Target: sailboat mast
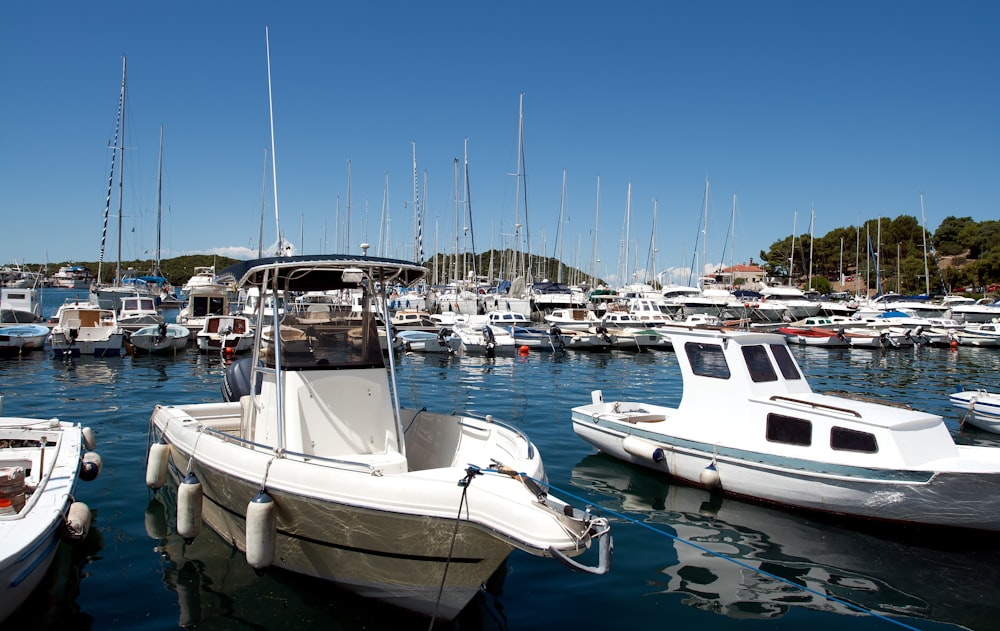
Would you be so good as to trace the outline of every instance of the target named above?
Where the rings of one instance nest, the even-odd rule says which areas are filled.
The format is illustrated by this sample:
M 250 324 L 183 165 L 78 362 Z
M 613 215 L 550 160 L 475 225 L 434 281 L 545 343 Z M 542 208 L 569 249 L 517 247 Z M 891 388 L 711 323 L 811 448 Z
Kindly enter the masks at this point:
M 453 174 L 455 194 L 454 202 L 455 204 L 455 238 L 454 263 L 454 280 L 461 282 L 464 277 L 464 270 L 461 269 L 459 263 L 459 256 L 461 233 L 461 212 L 459 182 L 459 162 L 458 158 L 453 158 Z
M 794 255 L 794 248 L 796 236 L 797 218 L 797 211 L 794 211 L 793 216 L 793 227 L 791 239 L 791 244 L 789 262 L 789 273 L 788 284 L 790 287 L 793 283 Z
M 927 258 L 928 257 L 927 244 L 927 239 L 926 220 L 924 212 L 924 198 L 923 193 L 920 193 L 921 214 L 922 222 L 923 244 L 923 254 L 925 273 L 925 295 L 930 298 L 929 281 L 929 270 Z
M 345 229 L 344 246 L 342 250 L 345 253 L 349 253 L 351 249 L 350 233 L 351 209 L 351 196 L 352 174 L 352 159 L 347 161 L 348 170 L 347 193 L 345 219 Z
M 157 226 L 156 235 L 155 266 L 153 272 L 155 276 L 162 276 L 160 269 L 161 249 L 161 233 L 162 211 L 162 166 L 163 144 L 163 126 L 161 123 L 158 163 L 157 209 Z
M 121 134 L 119 137 L 119 170 L 118 221 L 117 257 L 116 266 L 116 270 L 113 285 L 117 287 L 120 283 L 121 271 L 122 233 L 123 211 L 123 184 L 124 166 L 123 162 L 125 126 L 126 72 L 126 58 L 123 54 L 122 63 L 122 74 L 121 95 L 120 99 L 121 107 Z
M 559 219 L 558 234 L 557 280 L 560 284 L 563 282 L 562 270 L 563 244 L 563 228 L 566 190 L 566 168 L 563 169 L 562 187 L 560 211 Z
M 420 263 L 423 261 L 422 230 L 422 221 L 418 191 L 418 177 L 416 156 L 415 141 L 412 141 L 413 191 L 414 227 L 414 240 L 413 261 Z
M 810 246 L 809 261 L 807 286 L 807 290 L 812 289 L 812 275 L 813 253 L 813 241 L 814 219 L 814 208 L 811 209 L 810 224 Z
M 471 188 L 469 171 L 468 148 L 468 138 L 466 138 L 464 145 L 465 194 L 467 214 L 468 230 L 471 243 L 471 264 L 473 273 L 478 276 L 479 271 L 478 268 L 472 216 L 471 195 Z
M 271 71 L 268 27 L 265 27 L 265 31 L 267 62 L 268 94 L 269 100 L 269 113 L 270 123 L 273 190 L 277 239 L 277 255 L 282 256 L 287 254 L 280 226 L 277 183 L 275 141 Z
M 592 289 L 596 287 L 599 271 L 599 261 L 597 250 L 598 237 L 599 219 L 600 191 L 600 176 L 598 176 L 597 181 L 595 205 L 595 224 L 592 244 L 591 267 L 592 271 L 591 275 L 592 279 L 591 284 Z

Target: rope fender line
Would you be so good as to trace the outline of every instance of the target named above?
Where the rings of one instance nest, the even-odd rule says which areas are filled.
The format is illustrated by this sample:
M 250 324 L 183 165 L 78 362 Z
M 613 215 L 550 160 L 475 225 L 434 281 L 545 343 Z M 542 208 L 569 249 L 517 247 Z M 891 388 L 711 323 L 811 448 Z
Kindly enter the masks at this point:
M 761 575 L 814 595 L 819 596 L 829 601 L 837 603 L 857 612 L 870 616 L 912 631 L 921 631 L 919 628 L 840 598 L 817 590 L 753 566 L 738 559 L 733 558 L 702 545 L 657 528 L 650 524 L 639 521 L 625 514 L 603 506 L 566 490 L 549 484 L 550 488 L 561 494 L 587 504 L 596 506 L 605 513 L 616 517 L 626 522 L 639 526 L 677 542 L 681 543 Z M 529 475 L 519 474 L 529 479 Z M 536 484 L 541 482 L 535 479 Z

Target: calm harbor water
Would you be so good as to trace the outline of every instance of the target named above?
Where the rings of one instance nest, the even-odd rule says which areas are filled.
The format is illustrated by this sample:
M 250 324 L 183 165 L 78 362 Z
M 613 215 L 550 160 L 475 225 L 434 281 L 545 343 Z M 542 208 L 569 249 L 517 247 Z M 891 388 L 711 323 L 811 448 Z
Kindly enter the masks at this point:
M 407 355 L 398 357 L 399 391 L 403 405 L 491 414 L 523 428 L 543 453 L 552 488 L 613 513 L 616 557 L 610 574 L 596 577 L 574 573 L 552 561 L 514 552 L 508 567 L 450 628 L 522 630 L 572 628 L 827 629 L 903 629 L 882 616 L 916 629 L 997 629 L 999 617 L 1000 545 L 960 537 L 916 538 L 904 529 L 875 532 L 715 496 L 701 490 L 673 485 L 664 477 L 600 455 L 573 434 L 568 409 L 590 400 L 590 390 L 602 389 L 607 398 L 679 402 L 682 387 L 672 352 L 624 353 L 542 353 L 496 359 Z M 56 417 L 94 427 L 105 468 L 100 478 L 80 485 L 77 495 L 94 509 L 95 523 L 88 540 L 73 548 L 64 546 L 46 584 L 5 628 L 58 629 L 426 629 L 429 621 L 343 592 L 327 583 L 273 570 L 258 575 L 246 565 L 244 557 L 207 529 L 189 546 L 173 533 L 169 509 L 146 489 L 144 479 L 148 421 L 153 405 L 219 400 L 223 364 L 217 357 L 200 355 L 193 348 L 174 356 L 60 360 L 46 352 L 0 362 L 0 387 L 6 415 Z M 960 443 L 1000 444 L 992 435 L 969 428 L 961 430 L 946 397 L 958 385 L 997 388 L 1000 352 L 964 347 L 885 351 L 792 349 L 815 391 L 850 390 L 944 415 Z M 56 290 L 46 294 L 46 313 L 53 311 L 67 293 Z M 847 601 L 879 615 L 859 613 L 839 601 Z M 710 554 L 707 549 L 737 560 L 739 564 Z

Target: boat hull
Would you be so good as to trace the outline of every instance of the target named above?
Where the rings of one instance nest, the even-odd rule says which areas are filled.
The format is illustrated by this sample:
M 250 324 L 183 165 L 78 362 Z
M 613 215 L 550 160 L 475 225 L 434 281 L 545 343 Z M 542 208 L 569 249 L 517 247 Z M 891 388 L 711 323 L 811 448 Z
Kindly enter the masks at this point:
M 620 423 L 599 418 L 608 410 L 605 403 L 573 408 L 572 415 L 574 432 L 581 438 L 611 456 L 667 474 L 686 484 L 715 487 L 706 483 L 704 472 L 714 462 L 719 490 L 726 494 L 793 508 L 870 520 L 897 522 L 939 527 L 1000 531 L 1000 507 L 994 502 L 983 502 L 984 498 L 1000 496 L 1000 465 L 993 471 L 950 471 L 882 469 L 815 462 L 733 448 L 671 436 L 642 426 L 657 424 L 640 421 Z M 671 409 L 645 404 L 623 404 L 640 408 L 652 415 L 676 423 L 682 421 L 670 418 Z M 982 447 L 964 447 L 965 450 L 990 450 Z
M 413 428 L 410 462 L 395 454 L 351 455 L 345 461 L 291 454 L 278 458 L 272 449 L 237 439 L 241 403 L 156 408 L 151 421 L 155 431 L 169 446 L 169 468 L 175 485 L 191 471 L 203 486 L 203 522 L 241 551 L 247 551 L 247 506 L 263 486 L 274 502 L 277 523 L 273 566 L 332 582 L 353 592 L 443 620 L 455 618 L 516 547 L 539 556 L 549 556 L 552 548 L 572 557 L 589 547 L 588 525 L 566 521 L 565 505 L 552 497 L 540 502 L 532 489 L 508 476 L 486 475 L 470 477 L 467 460 L 490 464 L 486 453 L 499 454 L 490 444 L 511 442 L 509 435 L 471 437 L 491 428 L 486 422 L 410 410 L 407 425 Z M 428 467 L 424 449 L 439 450 L 442 443 L 481 441 L 491 452 L 451 454 L 457 466 Z M 527 476 L 545 478 L 540 459 L 510 464 L 519 467 L 532 461 Z M 453 425 L 462 435 L 448 435 L 445 424 Z M 186 414 L 191 410 L 201 421 Z
M 0 601 L 0 623 L 16 610 L 41 582 L 53 561 L 63 533 L 66 517 L 73 502 L 83 448 L 82 428 L 58 420 L 0 417 L 0 467 L 23 467 L 25 471 L 20 492 L 10 485 L 3 486 L 4 496 L 12 500 L 16 514 L 0 515 L 0 590 L 4 594 Z M 45 476 L 41 481 L 38 471 L 31 471 L 32 465 L 36 468 L 44 462 Z M 44 457 L 37 446 L 41 440 L 46 444 Z

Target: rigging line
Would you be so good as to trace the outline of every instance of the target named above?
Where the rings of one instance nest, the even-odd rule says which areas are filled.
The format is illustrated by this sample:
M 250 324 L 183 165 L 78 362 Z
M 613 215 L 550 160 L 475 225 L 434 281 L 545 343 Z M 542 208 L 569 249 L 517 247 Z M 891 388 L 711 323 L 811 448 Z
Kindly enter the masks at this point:
M 699 544 L 661 530 L 647 523 L 641 522 L 622 513 L 599 505 L 592 501 L 569 492 L 564 489 L 545 483 L 549 488 L 569 497 L 584 503 L 595 506 L 605 512 L 632 524 L 642 527 L 669 538 L 677 542 L 682 543 L 756 573 L 786 584 L 809 593 L 840 604 L 858 612 L 871 616 L 912 631 L 922 631 L 918 628 L 842 599 L 819 591 L 766 571 L 739 560 L 727 556 Z M 492 469 L 485 469 L 481 472 L 501 474 L 502 473 Z M 540 480 L 535 480 L 526 474 L 520 473 L 523 477 L 542 484 Z

